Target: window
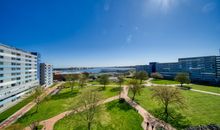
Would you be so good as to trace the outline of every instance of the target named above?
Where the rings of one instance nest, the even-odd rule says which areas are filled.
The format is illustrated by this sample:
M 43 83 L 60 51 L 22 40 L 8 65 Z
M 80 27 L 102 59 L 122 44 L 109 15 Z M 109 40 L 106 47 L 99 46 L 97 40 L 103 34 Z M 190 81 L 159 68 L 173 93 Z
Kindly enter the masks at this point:
M 0 68 L 0 71 L 3 71 L 4 69 L 5 68 Z
M 0 52 L 3 53 L 5 51 L 2 49 L 0 49 Z
M 0 61 L 0 65 L 3 65 L 5 63 L 1 62 Z
M 5 56 L 0 56 L 0 59 L 3 59 L 4 57 Z
M 3 83 L 3 80 L 0 80 L 0 83 Z
M 0 77 L 3 77 L 4 75 L 5 74 L 0 74 Z

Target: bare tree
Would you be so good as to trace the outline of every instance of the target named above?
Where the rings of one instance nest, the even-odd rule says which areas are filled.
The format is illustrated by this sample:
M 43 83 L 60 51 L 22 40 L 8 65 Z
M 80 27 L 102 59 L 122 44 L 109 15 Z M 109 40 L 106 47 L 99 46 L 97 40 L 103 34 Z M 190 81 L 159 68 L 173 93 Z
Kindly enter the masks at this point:
M 175 78 L 176 81 L 180 82 L 182 88 L 183 86 L 184 82 L 185 83 L 189 84 L 187 83 L 191 83 L 190 82 L 189 74 L 187 73 L 178 73 Z
M 39 121 L 34 121 L 36 122 L 32 122 L 29 126 L 31 130 L 41 130 L 37 127 L 39 127 Z
M 93 124 L 94 123 L 96 118 L 95 118 L 98 114 L 100 110 L 99 105 L 98 107 L 99 103 L 100 99 L 101 101 L 101 97 L 98 93 L 91 90 L 86 90 L 88 91 L 84 91 L 81 95 L 79 99 L 80 99 L 77 106 L 79 107 L 73 109 L 78 112 L 79 112 L 80 116 L 84 122 L 85 121 L 87 124 L 87 129 L 90 130 L 91 130 L 91 128 Z
M 68 83 L 68 84 L 71 88 L 71 92 L 73 92 L 73 89 L 75 85 L 77 79 L 78 80 L 79 79 L 79 75 L 77 74 L 72 75 L 74 74 L 72 74 L 68 74 L 70 75 L 66 75 L 65 78 Z
M 136 72 L 135 74 L 135 78 L 140 80 L 140 84 L 142 84 L 143 80 L 144 80 L 148 79 L 148 73 L 144 71 L 139 71 L 141 72 Z
M 103 76 L 102 74 L 99 80 L 100 84 L 104 85 L 103 86 L 104 89 L 106 85 L 109 84 L 110 80 L 109 82 L 109 76 L 105 74 Z
M 131 80 L 129 83 L 129 87 L 132 93 L 133 93 L 132 100 L 133 101 L 134 101 L 136 94 L 140 94 L 141 91 L 141 87 L 142 88 L 140 83 L 136 80 Z
M 84 73 L 80 75 L 79 78 L 79 84 L 80 88 L 83 88 L 85 86 L 88 79 L 88 76 L 86 72 L 84 75 Z
M 36 111 L 34 112 L 38 112 L 39 106 L 40 102 L 41 104 L 43 93 L 44 95 L 44 90 L 41 86 L 37 86 L 34 91 L 33 98 L 34 96 L 34 101 L 36 105 Z
M 169 115 L 169 107 L 171 104 L 174 105 L 179 106 L 181 108 L 185 107 L 184 97 L 182 95 L 179 89 L 175 87 L 158 86 L 152 89 L 153 91 L 152 97 L 162 104 L 164 109 L 165 119 L 167 122 Z
M 123 88 L 122 89 L 122 85 L 124 82 L 124 78 L 122 76 L 118 76 L 118 82 L 117 82 L 119 85 L 120 89 L 119 94 L 119 99 L 121 96 L 121 92 Z

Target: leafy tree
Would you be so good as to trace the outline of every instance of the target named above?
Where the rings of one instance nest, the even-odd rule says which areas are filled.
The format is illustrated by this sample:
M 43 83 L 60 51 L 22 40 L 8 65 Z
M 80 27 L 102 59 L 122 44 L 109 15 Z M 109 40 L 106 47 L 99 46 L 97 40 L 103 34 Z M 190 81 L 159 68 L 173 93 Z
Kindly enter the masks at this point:
M 140 83 L 136 80 L 131 80 L 129 83 L 129 87 L 132 93 L 133 93 L 132 100 L 133 101 L 134 101 L 136 94 L 140 94 L 141 90 L 142 87 L 141 87 Z
M 43 93 L 44 93 L 44 89 L 42 87 L 38 86 L 37 86 L 34 91 L 33 98 L 34 96 L 34 101 L 36 105 L 36 111 L 34 112 L 38 112 L 39 106 L 40 102 L 41 104 Z
M 104 89 L 106 85 L 110 83 L 109 76 L 105 74 L 103 75 L 101 75 L 99 80 L 100 84 L 104 85 L 103 86 Z
M 190 82 L 189 74 L 187 73 L 178 73 L 175 78 L 176 81 L 180 82 L 182 88 L 183 86 L 184 82 L 185 83 L 189 84 L 187 83 L 191 83 Z
M 175 105 L 181 108 L 183 108 L 185 105 L 184 98 L 181 93 L 179 89 L 175 87 L 158 86 L 152 89 L 153 91 L 152 98 L 153 98 L 162 104 L 163 106 L 165 118 L 165 121 L 168 121 L 169 113 L 169 106 L 171 105 Z
M 119 99 L 121 96 L 121 92 L 123 88 L 121 87 L 124 82 L 124 78 L 122 76 L 118 76 L 118 82 L 117 82 L 119 85 L 120 89 L 119 94 Z
M 86 122 L 87 126 L 87 129 L 90 130 L 91 130 L 92 125 L 95 123 L 96 119 L 96 117 L 101 110 L 99 106 L 99 100 L 100 102 L 102 98 L 101 97 L 97 92 L 89 90 L 85 91 L 81 94 L 81 95 L 79 99 L 79 101 L 77 105 L 77 109 L 76 107 L 75 104 L 73 109 L 80 114 L 80 118 L 82 118 L 82 120 Z
M 136 72 L 135 74 L 135 78 L 140 80 L 140 84 L 142 84 L 142 81 L 148 79 L 148 75 L 147 72 L 143 71 L 139 71 L 141 72 Z
M 71 92 L 73 92 L 73 89 L 77 80 L 79 79 L 79 75 L 77 74 L 69 74 L 65 76 L 65 78 L 69 86 L 70 88 L 71 86 Z
M 156 72 L 154 73 L 152 73 L 151 76 L 152 78 L 157 79 L 163 79 L 163 75 L 159 74 L 161 73 Z

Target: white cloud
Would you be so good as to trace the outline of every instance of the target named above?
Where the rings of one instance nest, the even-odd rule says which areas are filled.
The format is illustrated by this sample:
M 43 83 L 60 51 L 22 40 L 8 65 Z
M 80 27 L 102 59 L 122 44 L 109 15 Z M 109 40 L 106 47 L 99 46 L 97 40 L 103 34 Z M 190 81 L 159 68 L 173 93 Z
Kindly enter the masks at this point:
M 215 10 L 216 6 L 216 4 L 212 2 L 210 3 L 208 3 L 203 6 L 202 10 L 204 13 L 208 13 L 214 10 Z

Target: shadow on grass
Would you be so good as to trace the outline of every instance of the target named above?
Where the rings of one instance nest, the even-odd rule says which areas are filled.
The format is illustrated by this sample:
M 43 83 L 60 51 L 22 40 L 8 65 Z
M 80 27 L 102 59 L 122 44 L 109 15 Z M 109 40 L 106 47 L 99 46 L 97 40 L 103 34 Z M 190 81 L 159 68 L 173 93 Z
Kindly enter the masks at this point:
M 109 90 L 112 92 L 119 92 L 121 88 L 122 87 L 115 87 Z
M 93 90 L 95 91 L 105 91 L 106 89 L 106 87 L 99 87 L 96 89 Z
M 80 92 L 77 90 L 72 91 L 74 92 L 69 91 L 64 93 L 61 93 L 51 96 L 51 98 L 49 99 L 54 100 L 66 99 L 69 98 L 74 97 Z
M 108 103 L 106 107 L 108 109 L 106 110 L 111 110 L 115 108 L 119 108 L 120 110 L 127 111 L 131 109 L 134 109 L 126 102 L 119 103 L 119 101 L 115 101 L 113 102 Z
M 174 110 L 175 109 L 170 109 L 169 112 L 169 116 L 167 121 L 166 122 L 170 124 L 176 128 L 179 129 L 184 129 L 190 126 L 191 122 L 184 116 L 180 113 Z M 165 121 L 166 117 L 164 113 L 164 109 L 162 108 L 158 108 L 160 109 L 154 109 L 156 110 L 152 111 L 153 115 L 158 118 Z

